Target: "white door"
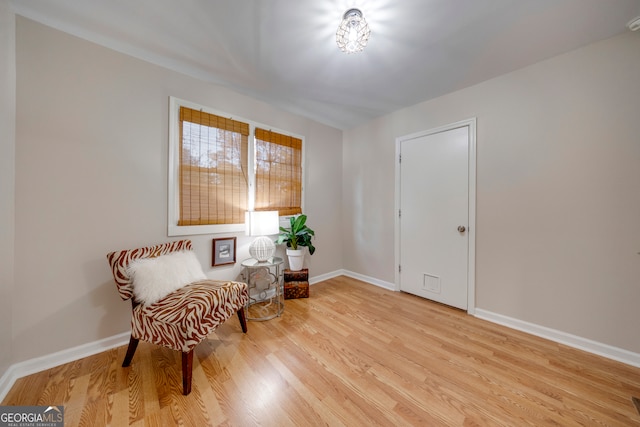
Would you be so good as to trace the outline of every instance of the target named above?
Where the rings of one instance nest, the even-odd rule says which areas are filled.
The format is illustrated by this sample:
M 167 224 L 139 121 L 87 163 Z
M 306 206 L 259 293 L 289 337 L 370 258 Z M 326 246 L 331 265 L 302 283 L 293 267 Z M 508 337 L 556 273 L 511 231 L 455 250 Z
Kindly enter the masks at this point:
M 399 202 L 398 222 L 399 234 L 399 271 L 397 276 L 400 290 L 465 310 L 469 309 L 470 263 L 470 225 L 475 223 L 470 216 L 470 202 L 474 197 L 470 198 L 470 159 L 475 163 L 475 150 L 472 145 L 475 141 L 471 134 L 476 128 L 468 125 L 440 129 L 399 139 Z M 475 174 L 475 166 L 471 170 Z

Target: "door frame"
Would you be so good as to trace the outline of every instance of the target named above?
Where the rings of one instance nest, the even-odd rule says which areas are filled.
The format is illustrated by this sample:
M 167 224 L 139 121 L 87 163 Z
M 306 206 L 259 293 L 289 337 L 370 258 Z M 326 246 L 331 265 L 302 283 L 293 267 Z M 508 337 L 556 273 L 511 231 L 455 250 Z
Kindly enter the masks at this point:
M 468 189 L 468 213 L 469 217 L 468 232 L 468 263 L 467 286 L 467 314 L 475 314 L 475 274 L 476 208 L 476 117 L 468 119 L 408 135 L 397 137 L 395 141 L 395 235 L 395 290 L 400 292 L 400 263 L 401 259 L 400 246 L 400 217 L 401 195 L 401 163 L 400 158 L 402 142 L 435 134 L 463 127 L 469 128 Z

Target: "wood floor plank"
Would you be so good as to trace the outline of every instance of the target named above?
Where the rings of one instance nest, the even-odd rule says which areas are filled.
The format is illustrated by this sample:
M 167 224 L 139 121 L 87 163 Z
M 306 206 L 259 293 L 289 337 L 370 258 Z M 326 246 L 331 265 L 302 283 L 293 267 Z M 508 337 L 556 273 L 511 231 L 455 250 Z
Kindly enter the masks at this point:
M 640 416 L 631 396 L 640 396 L 640 369 L 475 318 L 461 311 L 414 296 L 379 288 L 344 276 L 314 285 L 309 299 L 287 300 L 283 316 L 264 322 L 249 322 L 248 334 L 243 334 L 235 317 L 218 329 L 194 351 L 193 387 L 190 396 L 182 396 L 181 353 L 141 342 L 130 367 L 121 368 L 125 346 L 19 379 L 1 404 L 6 405 L 64 405 L 66 426 L 333 426 L 640 426 Z

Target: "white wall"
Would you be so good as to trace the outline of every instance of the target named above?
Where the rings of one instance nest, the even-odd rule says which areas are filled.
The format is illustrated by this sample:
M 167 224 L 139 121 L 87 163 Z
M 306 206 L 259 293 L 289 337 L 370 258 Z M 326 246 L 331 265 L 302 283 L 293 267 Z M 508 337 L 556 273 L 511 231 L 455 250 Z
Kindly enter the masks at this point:
M 168 96 L 173 95 L 307 136 L 306 210 L 317 233 L 318 252 L 309 260 L 314 276 L 344 269 L 392 283 L 395 269 L 393 257 L 395 137 L 472 117 L 478 117 L 477 307 L 640 353 L 635 326 L 639 324 L 640 222 L 639 178 L 640 92 L 640 34 L 627 33 L 484 83 L 386 116 L 346 133 L 281 111 L 236 93 L 139 61 L 19 17 L 17 23 L 17 109 L 15 146 L 13 141 L 12 65 L 13 40 L 12 19 L 5 0 L 0 0 L 0 54 L 10 59 L 0 65 L 2 186 L 0 192 L 3 208 L 0 218 L 2 261 L 0 348 L 0 369 L 5 365 L 11 346 L 14 363 L 128 331 L 129 305 L 118 299 L 104 256 L 110 250 L 166 241 Z M 193 237 L 195 249 L 203 265 L 209 266 L 212 236 Z M 213 278 L 232 278 L 240 271 L 236 268 L 206 269 Z M 247 255 L 248 238 L 239 235 L 238 260 Z M 15 229 L 15 263 L 9 261 L 14 253 L 4 234 L 13 239 Z M 12 222 L 15 195 L 15 228 Z
M 309 224 L 317 233 L 317 252 L 309 260 L 312 276 L 326 274 L 342 268 L 340 240 L 342 235 L 340 210 L 342 178 L 342 135 L 341 131 L 277 109 L 224 88 L 208 84 L 127 56 L 19 17 L 17 23 L 16 213 L 15 228 L 16 250 L 13 331 L 14 363 L 115 335 L 129 330 L 130 304 L 119 299 L 106 260 L 109 251 L 168 241 L 167 226 L 168 99 L 171 95 L 306 136 L 306 212 L 309 216 Z M 222 279 L 236 278 L 241 266 L 211 268 L 211 235 L 192 237 L 195 250 L 209 277 Z M 238 235 L 238 261 L 248 257 L 249 237 Z
M 14 287 L 14 222 L 15 144 L 15 19 L 7 0 L 0 0 L 0 378 L 11 363 L 12 339 L 11 333 L 12 319 L 12 291 Z
M 345 269 L 393 283 L 394 279 L 394 138 L 477 116 L 477 184 L 476 307 L 634 352 L 640 352 L 637 327 L 640 323 L 640 187 L 640 33 L 629 32 L 483 83 L 388 115 L 345 133 L 343 144 L 343 196 L 345 229 L 356 231 L 345 235 Z

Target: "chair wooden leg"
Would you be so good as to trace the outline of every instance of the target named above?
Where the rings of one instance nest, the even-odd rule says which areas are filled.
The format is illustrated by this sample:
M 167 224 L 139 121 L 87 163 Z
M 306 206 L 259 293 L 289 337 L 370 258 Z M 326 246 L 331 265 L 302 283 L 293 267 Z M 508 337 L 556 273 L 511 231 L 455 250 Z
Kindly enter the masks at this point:
M 193 348 L 191 351 L 182 353 L 182 360 L 183 382 L 183 395 L 187 395 L 191 392 L 192 376 L 193 354 Z
M 135 353 L 139 342 L 139 339 L 137 339 L 132 336 L 131 335 L 128 348 L 123 362 L 122 367 L 126 367 L 130 366 L 130 364 Z
M 243 307 L 237 311 L 237 313 L 242 329 L 243 333 L 246 333 L 247 331 L 247 326 L 245 312 Z

